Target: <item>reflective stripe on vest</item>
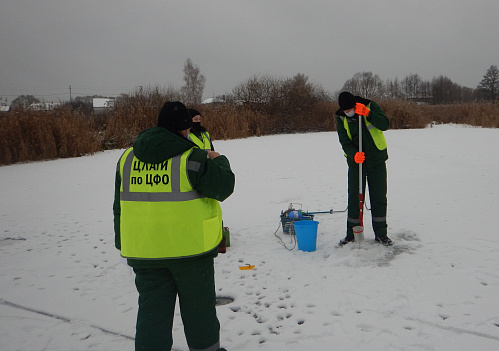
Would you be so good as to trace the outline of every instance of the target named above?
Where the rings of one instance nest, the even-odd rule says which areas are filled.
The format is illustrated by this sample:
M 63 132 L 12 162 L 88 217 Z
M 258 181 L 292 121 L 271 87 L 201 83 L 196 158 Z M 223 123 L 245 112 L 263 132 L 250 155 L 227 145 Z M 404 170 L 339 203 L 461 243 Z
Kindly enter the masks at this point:
M 200 149 L 207 150 L 211 150 L 210 136 L 208 132 L 201 132 L 201 139 L 197 137 L 194 133 L 189 133 L 188 138 L 190 140 L 196 144 Z
M 120 229 L 121 241 L 121 255 L 128 258 L 147 259 L 162 259 L 188 257 L 199 255 L 212 250 L 218 246 L 222 237 L 222 215 L 219 203 L 215 199 L 206 198 L 192 188 L 188 176 L 188 170 L 197 171 L 201 165 L 197 162 L 187 161 L 192 149 L 159 164 L 150 164 L 142 162 L 135 157 L 131 147 L 123 155 L 120 161 L 120 172 L 122 179 L 120 193 L 121 217 Z
M 386 140 L 382 131 L 378 129 L 367 120 L 367 116 L 364 116 L 365 123 L 368 130 L 376 146 L 379 150 L 384 150 L 388 147 L 387 146 Z M 344 127 L 346 129 L 348 137 L 352 140 L 352 136 L 350 130 L 347 119 L 345 116 L 340 116 L 343 121 Z M 368 108 L 371 107 L 369 103 Z
M 204 197 L 197 192 L 193 190 L 186 192 L 181 192 L 180 182 L 181 184 L 180 176 L 181 172 L 174 172 L 170 175 L 167 173 L 160 176 L 157 174 L 153 177 L 151 173 L 139 178 L 138 176 L 131 177 L 132 167 L 139 172 L 143 171 L 148 172 L 147 168 L 156 171 L 156 167 L 161 171 L 168 169 L 167 164 L 171 161 L 171 166 L 169 170 L 180 170 L 180 165 L 182 154 L 176 156 L 171 159 L 164 162 L 162 164 L 152 165 L 142 162 L 134 157 L 133 149 L 128 149 L 130 150 L 126 156 L 124 164 L 122 168 L 122 187 L 123 191 L 120 194 L 120 200 L 125 201 L 148 201 L 152 202 L 163 201 L 186 201 Z M 171 187 L 171 192 L 130 192 L 130 185 L 135 184 L 140 185 L 145 184 L 145 187 L 154 185 L 156 183 L 169 183 Z M 189 161 L 188 168 L 190 170 L 198 171 L 200 166 L 199 162 Z

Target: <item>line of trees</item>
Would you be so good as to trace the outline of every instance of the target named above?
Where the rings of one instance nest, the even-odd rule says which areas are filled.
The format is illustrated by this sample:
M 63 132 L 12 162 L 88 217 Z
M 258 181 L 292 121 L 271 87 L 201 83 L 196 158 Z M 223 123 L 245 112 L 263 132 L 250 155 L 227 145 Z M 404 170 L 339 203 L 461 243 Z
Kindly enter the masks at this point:
M 289 106 L 290 99 L 294 100 L 293 96 L 302 98 L 299 102 L 305 106 L 298 106 L 303 110 L 310 101 L 328 101 L 335 100 L 340 92 L 345 90 L 368 98 L 386 99 L 391 98 L 426 103 L 434 105 L 454 103 L 481 102 L 494 102 L 498 100 L 499 84 L 499 68 L 493 64 L 486 72 L 483 78 L 475 89 L 461 86 L 445 76 L 441 75 L 430 80 L 425 80 L 417 74 L 410 74 L 401 80 L 397 78 L 384 81 L 377 75 L 370 72 L 359 72 L 344 83 L 343 88 L 332 94 L 327 92 L 319 85 L 308 83 L 308 77 L 300 73 L 291 78 L 283 78 L 266 75 L 256 75 L 236 86 L 231 93 L 218 99 L 223 101 L 242 102 L 253 106 L 262 105 L 278 110 L 283 105 Z M 184 67 L 184 80 L 186 84 L 180 91 L 181 95 L 188 104 L 196 104 L 201 102 L 201 98 L 205 83 L 205 78 L 200 73 L 199 68 L 193 65 L 189 58 Z
M 484 101 L 497 101 L 499 88 L 499 71 L 496 65 L 492 65 L 487 71 L 476 89 L 461 86 L 445 76 L 434 77 L 431 81 L 422 79 L 418 74 L 410 74 L 400 81 L 396 78 L 392 80 L 383 81 L 379 76 L 369 72 L 361 72 L 357 73 L 350 79 L 346 81 L 341 90 L 342 91 L 346 90 L 358 95 L 373 98 L 387 98 L 402 99 L 419 102 L 423 102 L 435 105 L 461 102 Z
M 454 103 L 483 102 L 494 102 L 498 100 L 499 84 L 499 68 L 493 64 L 486 72 L 483 78 L 475 89 L 461 86 L 445 76 L 434 77 L 431 81 L 422 79 L 418 74 L 410 74 L 401 80 L 397 78 L 384 81 L 377 75 L 370 72 L 358 72 L 350 79 L 346 81 L 341 89 L 334 93 L 327 92 L 319 85 L 308 82 L 308 77 L 300 73 L 291 78 L 283 78 L 266 75 L 256 75 L 237 85 L 230 94 L 216 97 L 217 101 L 242 103 L 250 105 L 254 108 L 265 106 L 265 113 L 276 114 L 278 110 L 286 114 L 299 111 L 307 110 L 307 106 L 314 104 L 318 101 L 335 101 L 340 91 L 349 91 L 356 95 L 374 99 L 399 99 L 436 105 Z M 171 86 L 167 87 L 167 96 L 173 96 L 187 105 L 201 104 L 206 79 L 189 57 L 184 64 L 184 79 L 185 85 L 178 89 Z M 78 109 L 86 114 L 90 114 L 92 110 L 91 101 L 88 97 L 77 97 L 72 101 L 68 103 L 74 110 Z M 12 101 L 10 109 L 25 108 L 31 104 L 40 102 L 37 98 L 31 95 L 22 95 Z M 142 94 L 143 86 L 130 94 L 133 96 Z M 131 95 L 121 94 L 120 98 L 126 98 Z M 149 87 L 148 92 L 160 89 Z M 283 106 L 287 106 L 286 111 L 282 111 Z
M 286 103 L 298 91 L 302 92 L 300 98 L 307 94 L 315 100 L 328 101 L 335 100 L 341 91 L 349 91 L 354 94 L 374 99 L 399 99 L 436 105 L 454 103 L 483 102 L 496 102 L 499 97 L 499 68 L 493 64 L 486 72 L 483 78 L 475 89 L 461 86 L 445 76 L 441 75 L 430 80 L 425 80 L 417 74 L 410 74 L 401 80 L 397 79 L 383 81 L 378 75 L 368 72 L 358 72 L 350 79 L 346 81 L 340 90 L 332 94 L 327 92 L 319 85 L 308 83 L 308 77 L 300 73 L 291 78 L 283 78 L 266 75 L 256 75 L 236 86 L 228 96 L 224 96 L 224 101 L 241 101 L 248 104 L 260 103 L 265 105 L 279 107 L 279 101 Z M 311 100 L 307 98 L 300 101 L 305 104 Z M 294 93 L 290 92 L 294 89 Z

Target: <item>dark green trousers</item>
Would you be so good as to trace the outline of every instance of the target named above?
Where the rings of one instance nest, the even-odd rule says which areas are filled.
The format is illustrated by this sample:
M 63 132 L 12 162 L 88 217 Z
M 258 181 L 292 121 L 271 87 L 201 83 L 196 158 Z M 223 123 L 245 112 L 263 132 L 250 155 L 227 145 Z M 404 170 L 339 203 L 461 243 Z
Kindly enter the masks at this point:
M 387 175 L 386 162 L 374 165 L 363 163 L 363 175 L 362 179 L 364 199 L 365 199 L 366 179 L 367 181 L 371 210 L 372 224 L 375 236 L 387 236 L 387 224 L 386 220 L 387 208 Z M 348 175 L 348 207 L 347 230 L 347 236 L 353 237 L 353 227 L 360 225 L 359 212 L 359 168 L 357 164 L 349 162 Z
M 135 344 L 135 350 L 146 351 L 160 351 L 170 350 L 173 344 L 172 331 L 176 299 L 178 294 L 181 315 L 184 326 L 184 331 L 190 350 L 218 350 L 220 325 L 216 313 L 215 306 L 216 298 L 214 276 L 214 266 L 213 257 L 179 263 L 177 260 L 165 268 L 133 268 L 136 275 L 135 282 L 139 294 Z

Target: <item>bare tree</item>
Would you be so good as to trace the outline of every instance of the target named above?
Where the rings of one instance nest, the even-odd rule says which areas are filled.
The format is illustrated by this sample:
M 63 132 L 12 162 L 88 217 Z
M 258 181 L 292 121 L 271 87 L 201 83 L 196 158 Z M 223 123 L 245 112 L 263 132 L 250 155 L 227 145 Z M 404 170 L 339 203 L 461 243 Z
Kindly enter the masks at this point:
M 432 97 L 432 86 L 430 81 L 426 80 L 422 82 L 421 87 L 421 95 L 422 101 L 429 102 L 431 101 Z
M 183 71 L 184 75 L 185 86 L 181 87 L 181 92 L 183 97 L 184 103 L 189 105 L 201 103 L 206 80 L 204 76 L 200 74 L 199 68 L 193 64 L 190 58 L 188 58 L 185 63 Z
M 233 89 L 232 93 L 236 101 L 239 101 L 246 105 L 251 107 L 262 106 L 262 104 L 270 104 L 274 101 L 281 100 L 282 98 L 281 93 L 282 79 L 267 75 L 255 75 L 246 81 L 239 84 Z
M 403 91 L 405 98 L 411 100 L 415 101 L 421 97 L 422 85 L 423 80 L 421 78 L 418 74 L 413 74 L 411 73 L 403 79 L 401 83 Z
M 295 111 L 297 110 L 304 111 L 310 110 L 318 101 L 327 101 L 331 100 L 327 92 L 320 85 L 314 84 L 308 81 L 308 76 L 298 73 L 294 77 L 283 80 L 281 90 L 285 103 L 290 110 Z
M 346 81 L 342 89 L 344 91 L 348 91 L 355 95 L 359 95 L 368 98 L 372 98 L 383 97 L 385 88 L 383 82 L 379 76 L 375 75 L 371 72 L 358 72 L 350 79 Z
M 440 76 L 432 79 L 432 98 L 433 104 L 442 104 L 453 103 L 462 101 L 462 87 L 454 82 L 446 76 Z
M 331 101 L 332 97 L 319 85 L 309 82 L 308 77 L 303 74 L 299 73 L 290 78 L 284 78 L 267 75 L 256 75 L 244 82 L 237 85 L 232 91 L 233 99 L 254 111 L 270 115 L 279 115 L 282 123 L 286 123 L 285 117 L 296 116 L 306 114 L 313 110 L 319 102 L 326 101 Z
M 394 80 L 389 79 L 385 81 L 385 95 L 388 97 L 398 99 L 398 98 L 402 98 L 401 84 L 399 81 L 397 77 L 396 76 Z
M 492 65 L 487 71 L 482 80 L 477 87 L 477 90 L 479 90 L 481 96 L 485 97 L 486 100 L 494 101 L 498 98 L 499 86 L 499 70 L 496 65 Z

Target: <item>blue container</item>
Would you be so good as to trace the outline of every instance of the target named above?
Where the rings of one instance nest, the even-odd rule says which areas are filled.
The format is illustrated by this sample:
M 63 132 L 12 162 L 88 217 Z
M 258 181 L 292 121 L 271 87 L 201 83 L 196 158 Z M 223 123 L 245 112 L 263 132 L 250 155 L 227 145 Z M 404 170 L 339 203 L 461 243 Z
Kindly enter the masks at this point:
M 318 227 L 319 221 L 307 220 L 305 221 L 301 221 L 293 223 L 295 231 L 299 250 L 311 252 L 316 250 L 317 234 Z

